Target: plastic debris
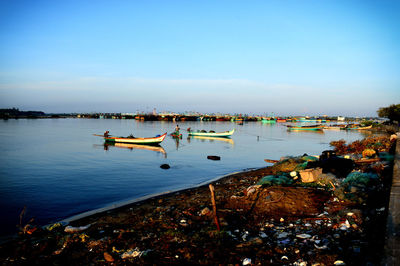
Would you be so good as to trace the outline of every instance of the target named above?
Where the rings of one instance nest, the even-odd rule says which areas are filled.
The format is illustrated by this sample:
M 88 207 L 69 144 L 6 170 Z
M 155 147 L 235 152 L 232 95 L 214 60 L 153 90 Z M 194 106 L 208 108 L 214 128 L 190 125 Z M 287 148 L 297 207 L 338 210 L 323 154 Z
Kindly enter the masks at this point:
M 49 225 L 45 228 L 49 231 L 55 230 L 54 229 L 62 226 L 62 224 L 60 223 L 56 223 Z
M 308 169 L 299 171 L 301 178 L 301 179 L 303 183 L 314 182 L 316 181 L 318 176 L 322 174 L 322 168 L 315 168 L 313 169 Z
M 68 226 L 65 227 L 64 231 L 68 233 L 73 233 L 83 231 L 87 229 L 92 225 L 89 224 L 85 226 L 76 227 Z
M 104 259 L 108 262 L 113 262 L 114 260 L 114 259 L 109 253 L 105 252 L 104 251 L 103 257 L 104 255 Z
M 242 263 L 242 265 L 250 265 L 251 263 L 251 259 L 249 258 L 245 258 Z
M 131 258 L 139 257 L 143 255 L 144 253 L 144 251 L 141 251 L 137 248 L 133 249 L 131 249 L 123 253 L 121 256 L 122 259 Z
M 308 239 L 306 238 L 311 238 L 311 235 L 303 233 L 304 234 L 300 234 L 296 235 L 297 238 Z

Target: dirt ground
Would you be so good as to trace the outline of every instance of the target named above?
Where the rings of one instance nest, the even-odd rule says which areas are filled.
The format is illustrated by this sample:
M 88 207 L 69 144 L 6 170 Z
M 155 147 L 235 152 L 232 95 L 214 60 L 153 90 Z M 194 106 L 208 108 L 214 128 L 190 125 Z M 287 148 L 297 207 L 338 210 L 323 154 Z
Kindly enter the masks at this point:
M 0 245 L 0 259 L 3 265 L 144 265 L 152 264 L 261 265 L 356 265 L 379 264 L 384 254 L 384 237 L 391 176 L 391 165 L 378 162 L 373 165 L 357 165 L 357 169 L 363 171 L 374 171 L 379 174 L 379 184 L 372 190 L 368 190 L 362 201 L 340 199 L 337 188 L 306 185 L 299 183 L 289 186 L 263 186 L 255 184 L 264 176 L 277 174 L 277 168 L 268 167 L 232 175 L 212 183 L 215 190 L 215 211 L 212 203 L 210 187 L 208 185 L 160 196 L 138 203 L 75 221 L 67 226 L 56 224 L 46 228 L 32 227 L 22 232 L 16 239 Z M 358 193 L 356 189 L 347 193 Z

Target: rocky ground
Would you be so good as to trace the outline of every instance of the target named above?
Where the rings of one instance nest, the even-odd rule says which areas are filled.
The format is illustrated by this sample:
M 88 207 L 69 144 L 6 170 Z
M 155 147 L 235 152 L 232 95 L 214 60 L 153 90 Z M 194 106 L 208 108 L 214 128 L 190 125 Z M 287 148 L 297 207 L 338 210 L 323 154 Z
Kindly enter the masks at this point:
M 4 265 L 26 264 L 53 265 L 141 264 L 168 264 L 297 265 L 354 265 L 379 264 L 384 253 L 384 237 L 392 169 L 390 152 L 394 142 L 385 137 L 356 145 L 359 150 L 373 149 L 377 153 L 365 152 L 369 159 L 361 160 L 362 154 L 351 153 L 342 142 L 339 148 L 348 153 L 353 166 L 349 173 L 337 170 L 344 161 L 315 159 L 305 156 L 283 158 L 272 166 L 232 175 L 213 183 L 215 206 L 209 186 L 190 189 L 150 199 L 139 203 L 78 220 L 68 225 L 54 224 L 43 229 L 32 225 L 21 226 L 21 232 L 17 238 L 0 246 L 0 259 Z M 311 167 L 324 170 L 313 182 L 302 182 L 302 171 Z

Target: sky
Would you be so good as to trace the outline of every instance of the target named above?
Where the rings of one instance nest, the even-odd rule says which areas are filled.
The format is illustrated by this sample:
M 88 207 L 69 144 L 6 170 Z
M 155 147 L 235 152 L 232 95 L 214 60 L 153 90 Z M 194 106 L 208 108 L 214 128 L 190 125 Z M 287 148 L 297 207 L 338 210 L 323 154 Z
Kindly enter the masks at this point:
M 152 112 L 155 107 L 157 111 L 217 113 L 240 113 L 247 114 L 375 116 L 378 108 L 400 103 L 400 1 L 309 0 L 243 1 L 230 0 L 178 1 L 129 0 L 125 1 L 58 0 L 44 1 L 0 0 L 0 108 L 16 107 L 22 110 L 36 110 L 48 113 L 123 112 Z

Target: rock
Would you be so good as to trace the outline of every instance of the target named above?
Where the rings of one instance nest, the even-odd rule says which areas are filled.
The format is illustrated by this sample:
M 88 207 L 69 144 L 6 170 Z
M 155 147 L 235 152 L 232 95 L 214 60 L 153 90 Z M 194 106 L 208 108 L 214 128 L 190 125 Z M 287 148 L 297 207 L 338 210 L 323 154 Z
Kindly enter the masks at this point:
M 209 155 L 208 157 L 207 155 L 207 159 L 212 160 L 220 160 L 221 159 L 220 156 Z
M 105 252 L 104 252 L 103 256 L 104 254 L 104 259 L 108 262 L 112 262 L 115 260 L 113 258 L 109 253 Z
M 167 164 L 163 164 L 159 167 L 161 168 L 164 169 L 168 169 L 171 167 Z

